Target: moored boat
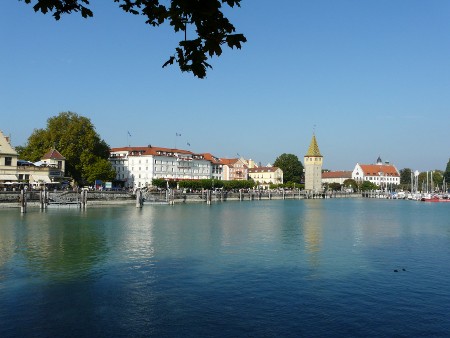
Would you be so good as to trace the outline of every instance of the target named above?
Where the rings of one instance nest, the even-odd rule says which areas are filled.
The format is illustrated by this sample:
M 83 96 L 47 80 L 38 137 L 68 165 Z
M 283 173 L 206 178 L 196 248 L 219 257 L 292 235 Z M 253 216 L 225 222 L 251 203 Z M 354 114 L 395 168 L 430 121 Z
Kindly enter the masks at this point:
M 421 201 L 428 202 L 450 202 L 450 200 L 448 197 L 448 195 L 429 195 L 429 194 L 421 198 Z

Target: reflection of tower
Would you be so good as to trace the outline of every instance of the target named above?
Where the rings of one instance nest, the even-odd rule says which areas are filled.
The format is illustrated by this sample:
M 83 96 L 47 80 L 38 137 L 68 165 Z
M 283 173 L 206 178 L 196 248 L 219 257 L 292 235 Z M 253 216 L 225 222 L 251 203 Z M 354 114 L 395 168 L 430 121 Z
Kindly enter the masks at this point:
M 309 255 L 309 260 L 312 266 L 316 267 L 320 265 L 320 256 L 322 237 L 322 225 L 321 210 L 319 205 L 309 200 L 310 201 L 304 201 L 309 204 L 306 209 L 305 216 L 302 223 L 303 223 L 304 238 L 306 250 Z
M 322 192 L 322 183 L 321 185 L 322 177 L 322 170 L 323 158 L 320 152 L 316 139 L 314 133 L 307 153 L 304 157 L 305 177 L 305 190 L 313 192 Z

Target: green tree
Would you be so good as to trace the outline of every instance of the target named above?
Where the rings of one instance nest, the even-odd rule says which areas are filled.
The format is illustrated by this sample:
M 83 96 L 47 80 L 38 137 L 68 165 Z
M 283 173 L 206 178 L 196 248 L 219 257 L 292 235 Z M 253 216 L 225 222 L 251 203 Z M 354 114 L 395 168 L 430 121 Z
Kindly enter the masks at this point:
M 131 14 L 144 16 L 147 24 L 154 27 L 167 23 L 171 26 L 175 33 L 184 32 L 183 37 L 175 49 L 175 53 L 164 63 L 163 67 L 177 62 L 181 71 L 191 72 L 199 78 L 205 78 L 207 68 L 212 68 L 207 60 L 215 55 L 219 57 L 222 53 L 222 46 L 226 45 L 230 48 L 241 48 L 241 44 L 246 42 L 244 35 L 235 33 L 236 29 L 224 15 L 222 5 L 225 4 L 229 7 L 240 7 L 241 0 L 199 0 L 193 1 L 185 0 L 155 1 L 143 0 L 115 0 L 123 11 Z M 35 12 L 39 11 L 45 14 L 50 12 L 56 20 L 60 20 L 62 15 L 78 11 L 85 19 L 93 16 L 92 10 L 88 8 L 89 0 L 19 0 L 28 4 L 33 3 L 33 8 Z M 193 30 L 195 36 L 191 36 Z
M 274 163 L 274 167 L 279 167 L 283 172 L 283 183 L 291 182 L 294 183 L 301 183 L 301 178 L 303 174 L 303 166 L 302 164 L 296 155 L 292 154 L 283 153 L 282 155 L 278 156 Z
M 84 165 L 85 179 L 88 183 L 92 183 L 96 180 L 108 181 L 112 181 L 116 178 L 116 173 L 112 167 L 110 162 L 106 159 L 96 157 L 92 159 L 92 163 L 85 163 Z
M 343 184 L 345 188 L 349 188 L 353 189 L 353 193 L 354 192 L 358 191 L 358 186 L 357 182 L 353 179 L 346 179 L 343 183 Z
M 379 187 L 375 184 L 369 181 L 364 181 L 361 185 L 360 187 L 361 191 L 377 190 Z
M 341 184 L 334 182 L 328 184 L 328 188 L 333 191 L 340 191 L 342 186 L 341 185 Z
M 412 170 L 409 168 L 405 168 L 400 170 L 400 184 L 403 185 L 410 185 L 411 183 L 411 176 Z
M 422 172 L 419 174 L 418 179 L 418 187 L 419 191 L 430 191 L 435 190 L 442 187 L 443 181 L 443 175 L 444 173 L 440 170 L 433 170 L 435 171 Z
M 62 112 L 58 116 L 49 118 L 45 129 L 35 129 L 27 141 L 26 145 L 20 148 L 19 158 L 37 162 L 49 150 L 53 148 L 57 149 L 66 159 L 66 174 L 70 176 L 77 182 L 82 184 L 87 183 L 93 183 L 93 179 L 99 179 L 103 178 L 108 180 L 115 175 L 111 165 L 107 160 L 109 157 L 109 146 L 97 133 L 94 126 L 89 119 L 72 112 Z
M 167 184 L 166 180 L 157 178 L 153 178 L 155 179 L 152 179 L 152 186 L 163 189 L 167 188 Z
M 443 176 L 447 185 L 448 184 L 450 183 L 450 158 L 447 164 L 446 169 Z

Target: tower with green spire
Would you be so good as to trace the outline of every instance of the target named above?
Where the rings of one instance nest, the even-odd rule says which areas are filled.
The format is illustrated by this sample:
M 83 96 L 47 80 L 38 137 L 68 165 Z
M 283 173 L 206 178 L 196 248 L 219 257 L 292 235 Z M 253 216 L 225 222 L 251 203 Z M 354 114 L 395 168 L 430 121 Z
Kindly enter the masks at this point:
M 322 191 L 322 171 L 323 157 L 320 152 L 315 135 L 314 133 L 309 147 L 307 153 L 304 157 L 305 179 L 305 190 L 312 192 L 317 193 Z

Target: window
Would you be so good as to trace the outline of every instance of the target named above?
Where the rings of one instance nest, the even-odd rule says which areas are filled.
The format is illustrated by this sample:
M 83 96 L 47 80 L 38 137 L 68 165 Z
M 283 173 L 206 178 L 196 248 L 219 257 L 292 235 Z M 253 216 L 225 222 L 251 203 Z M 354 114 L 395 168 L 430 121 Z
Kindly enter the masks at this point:
M 12 164 L 12 157 L 5 157 L 5 166 L 11 166 Z

